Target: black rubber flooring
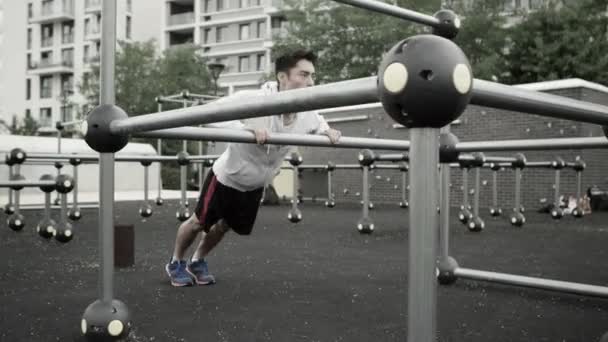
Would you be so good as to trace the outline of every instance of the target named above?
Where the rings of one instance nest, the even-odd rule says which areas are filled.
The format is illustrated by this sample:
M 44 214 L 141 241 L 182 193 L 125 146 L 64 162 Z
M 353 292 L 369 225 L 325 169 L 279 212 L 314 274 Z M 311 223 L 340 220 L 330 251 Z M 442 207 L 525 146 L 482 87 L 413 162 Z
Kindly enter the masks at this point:
M 218 281 L 216 285 L 186 288 L 171 288 L 163 268 L 170 257 L 177 225 L 174 202 L 156 208 L 152 217 L 143 222 L 137 215 L 138 202 L 116 205 L 116 222 L 135 224 L 135 266 L 115 272 L 115 297 L 125 302 L 132 312 L 133 328 L 128 340 L 162 342 L 181 341 L 405 341 L 407 334 L 407 210 L 381 205 L 369 213 L 377 228 L 373 235 L 361 235 L 354 229 L 361 212 L 355 206 L 330 208 L 308 203 L 302 207 L 303 221 L 295 225 L 285 220 L 289 206 L 262 207 L 252 236 L 243 237 L 230 233 L 207 260 Z M 33 231 L 41 212 L 25 212 L 28 226 L 17 234 L 6 227 L 4 214 L 0 214 L 0 341 L 15 342 L 82 341 L 79 330 L 83 310 L 98 297 L 97 210 L 84 210 L 82 220 L 76 223 L 76 239 L 65 245 L 40 239 Z M 437 333 L 438 341 L 552 341 L 598 341 L 608 330 L 608 299 L 595 298 L 459 279 L 454 285 L 439 287 Z M 529 223 L 522 229 L 512 228 L 504 219 L 487 219 L 487 228 L 481 233 L 471 233 L 455 221 L 452 225 L 450 252 L 463 267 L 608 286 L 608 213 L 596 213 L 581 219 L 567 217 L 557 223 L 543 214 L 527 213 Z

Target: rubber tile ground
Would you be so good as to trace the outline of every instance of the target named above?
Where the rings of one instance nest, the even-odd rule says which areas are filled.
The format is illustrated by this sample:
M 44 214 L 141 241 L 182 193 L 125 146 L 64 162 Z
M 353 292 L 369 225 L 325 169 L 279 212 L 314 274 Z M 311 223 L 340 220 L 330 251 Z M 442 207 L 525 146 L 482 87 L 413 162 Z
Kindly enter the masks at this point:
M 115 297 L 125 302 L 131 311 L 134 326 L 128 341 L 366 341 L 405 341 L 407 337 L 407 318 L 408 210 L 382 205 L 369 213 L 377 228 L 372 235 L 360 235 L 355 227 L 361 211 L 355 206 L 338 206 L 332 209 L 310 203 L 302 207 L 303 221 L 295 225 L 285 220 L 289 206 L 262 207 L 253 234 L 245 237 L 230 233 L 208 259 L 217 281 L 216 285 L 185 288 L 171 288 L 163 268 L 170 257 L 176 230 L 175 201 L 156 208 L 153 217 L 143 221 L 137 215 L 138 203 L 129 202 L 116 205 L 116 222 L 135 224 L 135 266 L 115 272 Z M 40 239 L 33 230 L 42 213 L 26 211 L 27 227 L 17 234 L 7 228 L 2 213 L 0 231 L 0 342 L 82 341 L 79 330 L 83 310 L 98 297 L 97 210 L 84 210 L 83 219 L 75 224 L 75 239 L 66 245 Z M 455 284 L 438 288 L 437 336 L 439 341 L 566 341 L 579 342 L 597 341 L 608 329 L 608 299 L 595 298 L 459 279 Z M 481 233 L 470 233 L 454 219 L 450 236 L 450 253 L 462 267 L 608 286 L 608 213 L 596 213 L 581 219 L 567 218 L 554 222 L 546 214 L 526 213 L 529 223 L 521 229 L 511 227 L 505 218 L 493 219 L 486 217 L 487 228 Z

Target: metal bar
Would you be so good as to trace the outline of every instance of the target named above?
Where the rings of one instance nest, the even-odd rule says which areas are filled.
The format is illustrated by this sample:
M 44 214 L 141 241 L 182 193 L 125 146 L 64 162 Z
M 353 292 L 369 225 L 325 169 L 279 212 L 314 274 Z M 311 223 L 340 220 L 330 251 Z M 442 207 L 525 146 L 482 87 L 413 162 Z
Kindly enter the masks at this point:
M 312 146 L 342 148 L 366 148 L 384 150 L 409 150 L 410 142 L 397 140 L 364 138 L 352 137 L 341 137 L 337 144 L 332 144 L 327 136 L 310 134 L 306 135 L 300 134 L 273 133 L 268 135 L 267 144 L 286 145 Z M 155 138 L 201 140 L 227 142 L 256 143 L 255 136 L 253 132 L 246 130 L 242 130 L 215 128 L 184 127 L 178 128 L 136 133 L 134 137 Z M 187 109 L 195 108 L 191 107 Z
M 198 100 L 179 99 L 175 99 L 166 97 L 159 97 L 158 100 L 159 101 L 167 103 L 178 103 L 183 104 L 184 102 L 193 103 L 198 103 Z M 180 96 L 181 98 L 181 95 Z
M 294 165 L 293 168 L 293 185 L 292 206 L 292 211 L 295 213 L 298 207 L 298 197 L 299 181 L 298 177 L 299 171 L 299 166 Z
M 17 186 L 29 188 L 32 188 L 44 186 L 53 186 L 55 185 L 55 181 L 42 181 L 38 180 L 34 181 L 21 180 L 17 181 L 1 181 L 0 179 L 0 188 L 10 187 L 13 186 Z
M 432 16 L 423 14 L 378 1 L 368 0 L 335 0 L 333 1 L 345 4 L 388 15 L 425 25 L 433 27 L 438 27 L 440 24 L 440 20 Z
M 73 210 L 77 210 L 78 206 L 78 166 L 74 164 L 73 169 L 73 178 L 74 186 L 72 191 L 73 193 Z
M 257 117 L 299 112 L 327 108 L 375 102 L 378 102 L 377 85 L 377 76 L 358 79 L 310 87 L 289 90 L 266 96 L 239 97 L 237 100 L 228 98 L 224 101 L 218 101 L 203 105 L 132 117 L 125 119 L 113 121 L 110 126 L 110 133 L 117 135 L 132 134 L 138 132 L 211 123 Z
M 328 192 L 327 199 L 328 197 L 328 202 L 330 202 L 334 201 L 334 198 L 332 190 L 332 177 L 333 171 L 329 171 L 328 169 L 327 174 L 327 182 Z
M 449 256 L 449 240 L 450 208 L 450 190 L 449 186 L 450 178 L 450 167 L 444 164 L 440 164 L 440 183 L 441 195 L 440 210 L 439 247 L 439 261 L 446 261 Z
M 162 178 L 162 163 L 159 163 L 158 172 L 158 184 L 157 199 L 161 198 Z M 162 141 L 161 139 L 157 139 L 157 152 L 160 157 L 162 154 Z M 160 111 L 160 107 L 159 106 L 159 111 Z
M 60 161 L 66 161 L 72 158 L 76 158 L 82 161 L 99 161 L 99 155 L 89 154 L 67 154 L 35 153 L 27 154 L 27 159 L 37 160 Z M 153 162 L 176 161 L 178 157 L 174 156 L 148 155 L 115 155 L 115 162 L 133 162 L 148 161 Z M 201 156 L 208 159 L 217 158 L 217 156 Z M 187 159 L 193 158 L 194 159 L 199 156 L 191 156 Z
M 144 166 L 144 201 L 147 205 L 148 201 L 148 191 L 149 173 L 149 168 L 148 166 Z
M 463 208 L 468 209 L 469 202 L 468 197 L 468 190 L 469 192 L 468 185 L 468 170 L 466 167 L 462 169 L 463 171 L 463 178 L 462 182 L 463 186 Z
M 582 174 L 581 170 L 576 172 L 577 184 L 577 193 L 576 198 L 577 196 L 577 202 L 576 207 L 580 207 L 582 203 L 581 192 Z
M 412 147 L 410 151 L 410 207 L 409 263 L 408 320 L 408 342 L 435 342 L 436 320 L 437 282 L 436 278 L 437 236 L 438 219 L 437 210 L 438 201 L 437 166 L 439 162 L 438 149 L 438 140 L 439 129 L 433 128 L 412 128 L 410 132 Z
M 479 198 L 481 188 L 480 187 L 480 172 L 481 168 L 477 167 L 475 170 L 475 183 L 474 204 L 474 208 L 473 209 L 474 217 L 477 218 L 479 217 Z
M 180 168 L 180 185 L 181 193 L 180 206 L 184 209 L 187 205 L 186 193 L 187 173 L 187 166 L 185 165 L 181 165 Z
M 550 117 L 604 125 L 608 125 L 608 107 L 603 105 L 595 104 L 555 95 L 497 83 L 476 79 L 473 81 L 473 93 L 470 104 L 513 111 L 517 111 L 527 113 Z
M 369 166 L 363 166 L 362 179 L 362 199 L 363 203 L 362 214 L 363 219 L 368 219 L 369 217 Z
M 369 115 L 357 115 L 353 116 L 344 117 L 336 118 L 329 118 L 325 119 L 328 124 L 331 123 L 353 122 L 358 121 L 362 121 L 369 120 Z
M 19 215 L 20 213 L 20 191 L 14 191 L 14 213 L 15 215 Z
M 555 171 L 555 175 L 554 194 L 554 204 L 556 208 L 560 208 L 559 191 L 560 193 L 560 175 L 561 171 L 558 169 L 556 169 Z
M 457 268 L 455 271 L 455 276 L 475 280 L 485 281 L 510 285 L 529 287 L 539 289 L 569 293 L 588 296 L 601 297 L 608 297 L 608 287 L 578 283 L 561 281 L 502 273 L 492 272 L 463 268 Z
M 14 194 L 12 189 L 10 187 L 8 190 L 8 204 L 9 206 L 13 205 L 13 196 Z M 9 166 L 9 180 L 13 178 L 14 172 L 13 165 Z
M 203 175 L 205 167 L 202 163 L 198 163 L 200 164 L 197 164 L 198 176 L 198 180 L 199 190 L 202 190 L 204 181 Z M 203 146 L 203 141 L 199 141 L 199 147 L 198 151 L 199 155 L 203 155 L 206 151 L 204 150 L 206 150 Z
M 518 168 L 519 169 L 515 169 L 515 190 L 514 203 L 515 205 L 514 210 L 515 212 L 519 212 L 521 208 L 521 202 L 520 198 L 521 190 L 521 180 L 522 170 Z
M 375 161 L 408 161 L 409 159 L 408 155 L 404 153 L 399 153 L 401 154 L 379 154 L 375 156 Z
M 492 193 L 492 204 L 493 208 L 498 209 L 498 204 L 497 185 L 497 177 L 498 171 L 492 171 L 493 182 Z
M 406 171 L 402 171 L 402 194 L 401 192 L 402 197 L 402 201 L 403 203 L 407 203 L 407 181 L 408 175 Z
M 593 137 L 589 138 L 571 138 L 549 139 L 536 139 L 514 140 L 483 141 L 471 142 L 461 142 L 457 143 L 454 150 L 460 152 L 499 151 L 517 151 L 544 150 L 559 150 L 582 149 L 599 149 L 608 148 L 608 140 L 604 137 Z
M 46 192 L 45 195 L 44 214 L 44 218 L 45 222 L 49 222 L 50 220 L 50 210 L 51 210 L 50 206 L 51 200 L 51 194 L 50 192 Z
M 114 215 L 114 153 L 100 153 L 100 207 L 99 211 L 100 229 L 100 236 L 99 240 L 101 253 L 100 272 L 101 276 L 100 285 L 101 301 L 110 305 L 113 299 L 114 257 L 114 229 L 113 225 Z M 102 2 L 102 26 L 100 80 L 100 104 L 115 105 L 114 77 L 115 67 L 116 35 L 116 0 L 107 0 Z

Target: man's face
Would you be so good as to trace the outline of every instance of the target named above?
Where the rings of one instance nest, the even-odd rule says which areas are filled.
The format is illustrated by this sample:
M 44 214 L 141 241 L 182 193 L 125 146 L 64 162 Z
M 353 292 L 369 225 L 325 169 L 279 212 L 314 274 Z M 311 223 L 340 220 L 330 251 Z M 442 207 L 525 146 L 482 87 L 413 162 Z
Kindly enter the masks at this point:
M 302 59 L 292 68 L 286 73 L 280 72 L 278 76 L 279 80 L 280 90 L 286 90 L 307 87 L 314 85 L 315 68 L 313 64 L 309 61 L 305 59 Z

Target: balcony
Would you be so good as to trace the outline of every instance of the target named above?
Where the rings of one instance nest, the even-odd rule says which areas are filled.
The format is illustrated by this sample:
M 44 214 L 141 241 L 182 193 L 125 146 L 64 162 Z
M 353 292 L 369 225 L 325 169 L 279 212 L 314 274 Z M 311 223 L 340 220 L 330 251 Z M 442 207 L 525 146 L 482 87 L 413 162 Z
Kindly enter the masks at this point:
M 63 35 L 62 38 L 62 44 L 73 44 L 74 42 L 74 35 L 72 34 L 68 34 L 70 35 Z
M 85 13 L 89 14 L 92 13 L 100 13 L 102 9 L 101 0 L 86 0 L 85 5 Z
M 55 74 L 68 73 L 73 73 L 73 60 L 64 60 L 60 62 L 55 62 L 51 60 L 47 59 L 48 60 L 42 60 L 39 62 L 33 62 L 29 67 L 28 65 L 28 70 L 31 75 Z
M 101 28 L 92 28 L 94 29 L 90 29 L 85 32 L 85 40 L 90 40 L 97 41 L 101 40 Z
M 41 48 L 53 47 L 53 37 L 49 37 L 41 40 Z
M 190 25 L 194 24 L 195 20 L 195 17 L 193 12 L 184 12 L 186 13 L 174 14 L 169 16 L 168 19 L 168 23 L 167 21 L 168 26 L 173 26 Z
M 33 17 L 30 20 L 31 23 L 44 24 L 51 23 L 59 21 L 59 22 L 71 20 L 75 19 L 73 7 L 53 6 L 43 7 L 39 12 L 35 13 Z

